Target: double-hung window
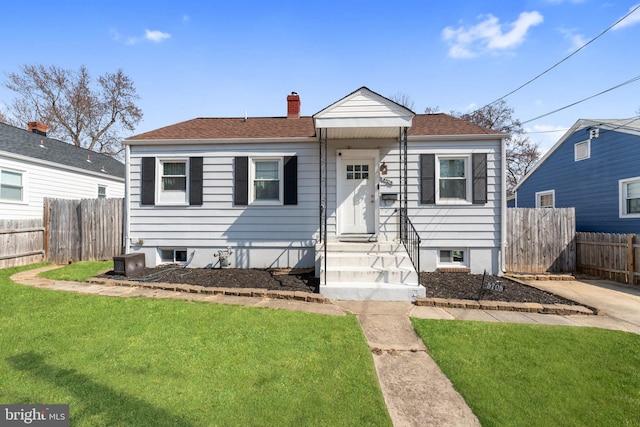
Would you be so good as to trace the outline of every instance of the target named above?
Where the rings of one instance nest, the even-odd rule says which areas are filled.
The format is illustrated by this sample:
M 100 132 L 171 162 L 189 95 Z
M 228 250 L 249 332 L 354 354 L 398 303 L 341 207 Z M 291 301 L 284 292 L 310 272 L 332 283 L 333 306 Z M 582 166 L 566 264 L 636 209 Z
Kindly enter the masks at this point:
M 437 183 L 437 201 L 441 203 L 454 202 L 470 202 L 470 181 L 469 160 L 468 156 L 452 157 L 439 157 L 437 159 L 436 169 Z
M 640 177 L 636 177 L 634 178 L 624 179 L 619 181 L 620 205 L 620 217 L 627 217 L 636 218 L 640 217 Z
M 252 186 L 252 195 L 251 199 L 253 203 L 262 204 L 282 204 L 282 158 L 252 158 L 252 168 L 251 172 Z
M 25 200 L 24 193 L 24 176 L 22 172 L 3 169 L 0 172 L 0 200 L 18 202 L 22 202 Z
M 178 160 L 172 159 L 166 160 L 160 159 L 160 186 L 158 199 L 160 203 L 166 203 L 187 204 L 187 160 Z

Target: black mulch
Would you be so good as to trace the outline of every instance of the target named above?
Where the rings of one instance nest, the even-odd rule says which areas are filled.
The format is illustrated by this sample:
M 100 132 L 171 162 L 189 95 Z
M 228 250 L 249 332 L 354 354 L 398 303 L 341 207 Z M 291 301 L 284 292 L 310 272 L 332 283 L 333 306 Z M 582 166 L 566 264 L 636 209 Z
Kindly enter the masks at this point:
M 210 287 L 220 287 L 255 288 L 275 290 L 318 292 L 319 282 L 312 270 L 293 270 L 288 275 L 286 270 L 241 269 L 201 269 L 170 265 L 153 268 L 142 269 L 130 276 L 117 276 L 112 271 L 101 276 L 117 280 L 139 280 L 143 282 L 158 282 L 188 284 Z M 451 299 L 487 300 L 513 302 L 535 302 L 545 304 L 558 304 L 578 305 L 576 303 L 541 290 L 506 279 L 487 275 L 484 283 L 493 284 L 499 282 L 503 287 L 504 291 L 482 289 L 483 275 L 460 273 L 442 273 L 420 272 L 420 282 L 426 289 L 426 296 Z

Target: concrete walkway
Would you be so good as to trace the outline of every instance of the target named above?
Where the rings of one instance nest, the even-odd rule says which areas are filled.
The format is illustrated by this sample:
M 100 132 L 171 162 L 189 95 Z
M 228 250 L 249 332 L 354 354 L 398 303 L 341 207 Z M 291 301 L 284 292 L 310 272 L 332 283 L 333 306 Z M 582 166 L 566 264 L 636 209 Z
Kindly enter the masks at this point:
M 575 326 L 587 326 L 627 331 L 640 334 L 640 290 L 606 281 L 528 281 L 527 284 L 559 295 L 600 310 L 600 315 L 558 315 L 509 311 L 416 306 L 408 302 L 350 301 L 333 301 L 329 304 L 282 299 L 194 293 L 139 287 L 92 284 L 50 280 L 37 277 L 40 272 L 57 267 L 51 266 L 15 274 L 12 278 L 17 283 L 56 290 L 108 296 L 133 297 L 169 298 L 302 311 L 330 315 L 355 314 L 371 349 L 381 388 L 394 426 L 480 426 L 479 422 L 458 392 L 429 355 L 424 345 L 412 328 L 409 318 L 483 321 Z

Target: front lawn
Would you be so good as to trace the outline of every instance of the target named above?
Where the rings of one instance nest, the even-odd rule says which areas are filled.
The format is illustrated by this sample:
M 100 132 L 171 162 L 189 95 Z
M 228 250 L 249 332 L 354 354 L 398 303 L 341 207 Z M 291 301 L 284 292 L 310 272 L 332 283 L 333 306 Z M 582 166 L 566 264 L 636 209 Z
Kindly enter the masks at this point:
M 339 426 L 368 425 L 375 426 L 391 424 L 378 383 L 370 352 L 355 316 L 337 317 L 285 311 L 182 301 L 139 298 L 112 298 L 51 291 L 14 284 L 8 277 L 24 268 L 0 269 L 0 403 L 65 403 L 70 405 L 72 426 L 210 426 L 219 425 L 282 426 L 323 425 Z
M 484 426 L 640 426 L 640 336 L 629 333 L 591 328 L 544 326 L 517 324 L 411 319 L 414 327 L 423 340 L 430 354 L 462 395 Z

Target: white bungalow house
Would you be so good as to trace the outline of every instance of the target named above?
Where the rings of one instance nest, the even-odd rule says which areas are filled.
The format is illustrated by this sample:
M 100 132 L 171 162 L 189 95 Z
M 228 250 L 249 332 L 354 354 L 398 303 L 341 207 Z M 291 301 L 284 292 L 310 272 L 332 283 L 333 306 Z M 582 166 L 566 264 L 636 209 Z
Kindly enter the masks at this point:
M 123 198 L 125 190 L 125 169 L 123 164 L 114 158 L 66 143 L 46 136 L 46 125 L 38 122 L 28 122 L 28 131 L 0 122 L 0 220 L 19 220 L 43 217 L 43 201 L 44 197 L 67 199 L 100 198 Z
M 287 116 L 270 118 L 198 118 L 137 135 L 126 140 L 126 252 L 143 252 L 148 266 L 166 263 L 182 263 L 191 267 L 219 267 L 222 255 L 235 268 L 315 267 L 322 295 L 336 299 L 412 300 L 425 294 L 425 290 L 418 282 L 418 271 L 460 271 L 498 274 L 502 273 L 505 236 L 503 220 L 506 210 L 504 177 L 505 151 L 502 134 L 444 114 L 417 114 L 363 86 L 312 116 L 300 116 L 300 98 L 295 92 L 287 97 Z

